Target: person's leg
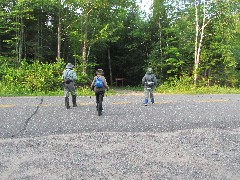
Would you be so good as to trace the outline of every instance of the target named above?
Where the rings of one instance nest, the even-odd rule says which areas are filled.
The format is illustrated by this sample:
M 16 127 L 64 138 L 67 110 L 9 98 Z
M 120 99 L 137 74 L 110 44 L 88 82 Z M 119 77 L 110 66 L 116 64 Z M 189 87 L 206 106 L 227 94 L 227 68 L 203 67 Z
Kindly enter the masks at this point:
M 70 93 L 71 91 L 72 99 L 73 107 L 77 107 L 76 98 L 76 94 L 75 87 L 73 82 L 72 81 L 69 85 Z
M 104 92 L 101 92 L 101 102 L 103 102 Z M 103 110 L 102 103 L 101 104 L 101 110 Z
M 98 108 L 99 97 L 99 93 L 95 93 L 96 99 L 96 108 Z
M 76 95 L 72 95 L 72 99 L 73 107 L 77 107 L 76 99 Z
M 103 97 L 103 93 L 101 91 L 99 94 L 98 105 L 101 111 L 102 109 L 103 111 L 102 105 Z
M 102 94 L 101 99 L 102 103 L 103 102 L 104 92 L 100 93 Z
M 70 108 L 69 103 L 69 92 L 68 85 L 65 84 L 64 89 L 65 103 L 66 108 L 69 109 Z
M 144 91 L 145 97 L 144 101 L 144 105 L 147 106 L 148 102 L 149 95 L 149 91 L 145 86 Z
M 65 97 L 65 105 L 67 109 L 70 109 L 69 102 L 69 97 Z
M 148 92 L 150 92 L 150 95 L 151 103 L 154 104 L 154 93 L 153 95 L 154 89 L 152 89 Z

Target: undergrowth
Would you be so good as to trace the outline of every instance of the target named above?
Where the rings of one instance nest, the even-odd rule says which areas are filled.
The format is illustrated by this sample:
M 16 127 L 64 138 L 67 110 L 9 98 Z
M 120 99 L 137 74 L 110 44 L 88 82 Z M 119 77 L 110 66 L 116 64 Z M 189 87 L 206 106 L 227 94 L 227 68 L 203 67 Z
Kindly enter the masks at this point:
M 160 85 L 155 89 L 155 93 L 170 94 L 240 94 L 240 89 L 238 88 L 234 88 L 215 86 L 207 87 L 209 86 L 203 87 L 186 86 L 178 87 L 164 85 Z M 56 90 L 52 91 L 34 91 L 27 89 L 29 88 L 25 88 L 14 86 L 7 86 L 3 85 L 0 81 L 0 95 L 1 97 L 14 96 L 63 96 L 64 92 L 63 88 L 61 87 Z M 106 93 L 109 95 L 114 95 L 119 92 L 130 91 L 142 91 L 143 93 L 143 87 L 141 86 L 137 86 L 133 87 L 129 86 L 124 86 L 122 87 L 110 87 L 110 90 Z M 91 91 L 88 87 L 77 87 L 76 92 L 78 97 L 79 96 L 93 96 L 95 92 Z
M 155 92 L 159 93 L 168 94 L 240 94 L 240 89 L 238 88 L 231 88 L 227 87 L 213 86 L 200 87 L 196 87 L 192 85 L 192 86 L 174 87 L 171 86 L 171 87 L 163 85 L 161 85 L 156 88 Z

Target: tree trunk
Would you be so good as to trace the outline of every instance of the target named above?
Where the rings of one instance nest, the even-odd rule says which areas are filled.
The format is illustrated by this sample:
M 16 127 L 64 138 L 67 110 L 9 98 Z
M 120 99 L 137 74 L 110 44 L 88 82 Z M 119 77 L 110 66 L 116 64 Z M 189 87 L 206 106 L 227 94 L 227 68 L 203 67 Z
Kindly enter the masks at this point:
M 113 84 L 112 71 L 111 62 L 110 49 L 110 47 L 108 47 L 108 56 L 109 66 L 110 78 L 110 82 L 112 86 Z
M 198 78 L 197 72 L 198 68 L 198 62 L 199 64 L 197 57 L 198 57 L 197 54 L 198 50 L 197 52 L 198 48 L 198 38 L 199 30 L 198 32 L 199 28 L 199 21 L 198 14 L 198 10 L 197 1 L 195 4 L 195 19 L 196 23 L 195 21 L 196 24 L 195 29 L 196 27 L 195 32 L 196 30 L 195 34 L 196 32 L 195 37 L 195 54 L 194 61 L 195 59 L 194 68 L 194 84 L 196 87 Z
M 88 40 L 88 32 L 89 18 L 89 14 L 91 10 L 89 10 L 86 15 L 86 23 L 84 37 L 83 47 L 82 54 L 82 74 L 85 75 L 86 75 L 86 71 L 87 59 L 86 61 L 87 56 Z
M 195 56 L 194 73 L 194 84 L 196 87 L 198 80 L 198 70 L 200 61 L 200 57 L 202 45 L 203 40 L 204 36 L 204 31 L 206 24 L 207 26 L 206 19 L 206 5 L 205 0 L 202 2 L 204 3 L 203 12 L 204 13 L 203 18 L 203 23 L 201 29 L 201 33 L 200 40 L 198 40 L 199 32 L 198 33 L 199 29 L 199 24 L 198 7 L 198 3 L 197 1 L 195 5 L 196 13 L 196 29 L 195 46 Z
M 19 24 L 20 24 L 19 28 L 17 32 L 17 41 L 16 46 L 17 58 L 17 62 L 18 62 L 20 63 L 22 59 L 22 55 L 23 43 L 23 34 L 24 32 L 23 21 L 22 17 L 20 17 Z
M 60 10 L 61 0 L 59 0 L 59 15 L 58 19 L 59 17 L 58 22 L 58 40 L 57 55 L 57 60 L 60 61 L 61 55 L 60 48 L 61 50 L 61 17 Z
M 86 57 L 87 51 L 87 38 L 85 38 L 83 43 L 82 58 L 82 74 L 85 75 L 86 75 L 86 59 L 87 55 Z
M 159 17 L 159 36 L 160 42 L 159 42 L 160 56 L 161 70 L 161 77 L 163 73 L 163 60 L 162 62 L 163 57 L 161 56 L 163 56 L 162 43 L 162 28 L 161 21 L 161 17 Z
M 82 54 L 82 74 L 85 75 L 86 75 L 86 55 L 87 51 L 86 53 L 87 45 L 87 40 L 84 40 Z

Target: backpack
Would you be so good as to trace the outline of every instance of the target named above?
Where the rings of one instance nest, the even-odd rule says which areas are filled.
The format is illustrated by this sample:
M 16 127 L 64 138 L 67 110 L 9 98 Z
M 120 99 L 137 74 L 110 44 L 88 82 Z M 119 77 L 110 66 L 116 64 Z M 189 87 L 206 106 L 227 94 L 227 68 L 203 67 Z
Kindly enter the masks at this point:
M 98 76 L 94 84 L 94 86 L 97 88 L 102 88 L 103 86 L 103 82 L 101 78 L 99 77 Z
M 154 79 L 153 75 L 148 75 L 147 74 L 145 83 L 147 87 L 153 87 L 154 85 L 155 84 L 153 79 Z
M 67 74 L 72 70 L 70 70 L 68 71 L 67 72 L 64 79 L 65 83 L 68 84 L 73 81 L 71 80 L 69 75 Z

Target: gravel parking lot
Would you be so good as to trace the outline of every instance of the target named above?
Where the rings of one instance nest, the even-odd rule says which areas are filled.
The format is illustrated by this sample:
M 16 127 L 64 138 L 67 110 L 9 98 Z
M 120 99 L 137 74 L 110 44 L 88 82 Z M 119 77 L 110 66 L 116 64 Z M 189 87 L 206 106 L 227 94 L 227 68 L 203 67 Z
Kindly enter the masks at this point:
M 0 179 L 95 179 L 193 179 L 240 180 L 240 122 L 239 105 L 240 95 L 168 95 L 156 94 L 156 104 L 144 107 L 142 103 L 144 94 L 132 93 L 104 97 L 104 112 L 102 116 L 97 116 L 94 97 L 78 97 L 78 108 L 64 109 L 63 97 L 5 97 L 0 98 Z

